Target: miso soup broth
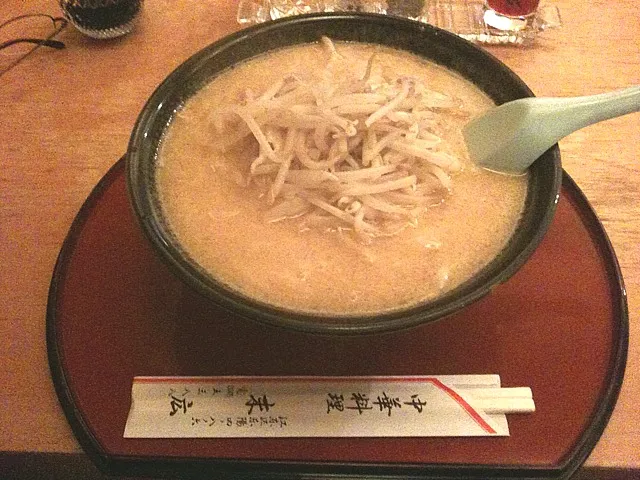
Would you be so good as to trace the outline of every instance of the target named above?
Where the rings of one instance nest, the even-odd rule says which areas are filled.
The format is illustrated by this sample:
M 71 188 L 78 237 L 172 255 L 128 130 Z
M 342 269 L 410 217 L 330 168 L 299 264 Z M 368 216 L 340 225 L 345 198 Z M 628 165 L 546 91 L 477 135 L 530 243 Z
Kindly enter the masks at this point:
M 160 144 L 155 185 L 166 221 L 186 252 L 217 281 L 250 298 L 289 310 L 334 316 L 365 315 L 396 310 L 437 298 L 472 277 L 501 251 L 512 235 L 521 216 L 526 195 L 527 177 L 509 177 L 481 170 L 470 163 L 462 140 L 461 127 L 493 104 L 476 86 L 442 67 L 408 53 L 373 45 L 326 42 L 282 49 L 248 61 L 222 73 L 189 99 L 171 121 Z

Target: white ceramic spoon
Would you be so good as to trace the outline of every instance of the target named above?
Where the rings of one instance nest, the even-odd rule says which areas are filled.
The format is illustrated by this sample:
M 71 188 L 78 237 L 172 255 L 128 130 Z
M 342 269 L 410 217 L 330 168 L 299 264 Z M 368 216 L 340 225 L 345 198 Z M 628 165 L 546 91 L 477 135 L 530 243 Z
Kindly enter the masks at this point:
M 491 110 L 482 116 L 470 122 L 463 128 L 463 133 L 471 159 L 479 165 L 490 170 L 510 174 L 522 174 L 541 155 L 561 139 L 575 131 L 592 124 L 640 110 L 640 85 L 619 91 L 591 96 L 568 98 L 526 98 L 506 103 Z

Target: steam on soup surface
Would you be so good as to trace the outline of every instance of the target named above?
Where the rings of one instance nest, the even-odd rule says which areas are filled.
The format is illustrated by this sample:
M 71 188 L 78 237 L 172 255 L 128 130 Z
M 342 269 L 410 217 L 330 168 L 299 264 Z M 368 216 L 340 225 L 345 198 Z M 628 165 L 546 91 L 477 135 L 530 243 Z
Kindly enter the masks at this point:
M 186 102 L 169 125 L 161 143 L 156 180 L 159 199 L 170 228 L 188 254 L 214 278 L 243 295 L 290 310 L 340 316 L 391 311 L 436 298 L 469 279 L 498 254 L 512 234 L 522 213 L 527 177 L 507 177 L 481 170 L 469 162 L 460 130 L 467 121 L 493 104 L 477 87 L 444 68 L 404 52 L 367 44 L 332 43 L 324 39 L 324 43 L 289 47 L 249 61 L 223 73 Z

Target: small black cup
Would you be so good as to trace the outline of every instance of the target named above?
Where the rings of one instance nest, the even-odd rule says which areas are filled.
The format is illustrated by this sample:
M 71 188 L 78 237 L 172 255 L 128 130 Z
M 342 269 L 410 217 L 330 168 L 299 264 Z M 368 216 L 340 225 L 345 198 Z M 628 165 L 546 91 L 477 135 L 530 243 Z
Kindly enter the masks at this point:
M 65 17 L 81 32 L 89 37 L 101 39 L 114 38 L 129 33 L 134 27 L 137 18 L 142 6 L 142 0 L 60 0 L 60 6 Z

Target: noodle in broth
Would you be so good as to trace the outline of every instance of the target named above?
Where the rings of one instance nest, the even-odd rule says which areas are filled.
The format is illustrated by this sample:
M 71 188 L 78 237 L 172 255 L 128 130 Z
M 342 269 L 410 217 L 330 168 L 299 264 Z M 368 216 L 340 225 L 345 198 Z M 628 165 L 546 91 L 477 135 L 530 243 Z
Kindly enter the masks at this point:
M 371 314 L 399 309 L 443 295 L 471 277 L 498 254 L 515 230 L 523 208 L 527 177 L 504 177 L 475 167 L 468 159 L 461 134 L 461 126 L 493 104 L 479 89 L 450 71 L 404 52 L 367 44 L 336 44 L 324 38 L 322 43 L 287 48 L 248 61 L 220 75 L 188 101 L 171 122 L 161 144 L 156 182 L 161 205 L 174 234 L 190 256 L 216 279 L 248 297 L 289 310 L 338 316 Z

